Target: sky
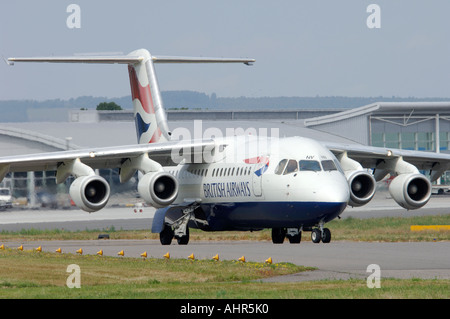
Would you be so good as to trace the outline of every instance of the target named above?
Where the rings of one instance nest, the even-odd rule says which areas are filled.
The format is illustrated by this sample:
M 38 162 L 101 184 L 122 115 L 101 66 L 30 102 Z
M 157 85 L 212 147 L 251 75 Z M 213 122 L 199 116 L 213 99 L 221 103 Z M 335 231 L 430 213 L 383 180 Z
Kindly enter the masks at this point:
M 446 0 L 341 0 L 282 0 L 278 1 L 256 0 L 129 1 L 83 0 L 30 0 L 12 1 L 1 2 L 0 15 L 0 53 L 3 57 L 68 56 L 78 53 L 120 52 L 126 54 L 136 49 L 145 48 L 155 55 L 221 57 L 247 57 L 257 59 L 252 67 L 241 65 L 155 65 L 161 90 L 192 90 L 209 94 L 216 93 L 218 97 L 340 96 L 363 97 L 450 97 L 450 1 Z M 84 96 L 120 97 L 130 95 L 130 87 L 126 65 L 17 64 L 11 67 L 0 61 L 0 100 L 33 99 L 37 100 L 74 98 Z M 79 6 L 79 19 L 72 20 L 74 11 L 67 10 L 71 3 Z M 71 28 L 68 20 L 79 23 L 79 28 Z M 377 11 L 369 10 L 371 4 L 377 4 Z

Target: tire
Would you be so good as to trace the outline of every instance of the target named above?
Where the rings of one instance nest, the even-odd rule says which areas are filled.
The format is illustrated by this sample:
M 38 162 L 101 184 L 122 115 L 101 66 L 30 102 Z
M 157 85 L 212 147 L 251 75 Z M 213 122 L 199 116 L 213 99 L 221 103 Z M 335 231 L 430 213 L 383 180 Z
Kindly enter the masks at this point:
M 171 227 L 167 225 L 164 225 L 163 229 L 160 234 L 160 241 L 162 245 L 170 245 L 174 236 L 174 233 Z
M 313 243 L 320 243 L 321 239 L 321 234 L 320 230 L 316 228 L 317 229 L 313 229 L 311 233 L 311 239 Z
M 275 244 L 281 244 L 283 243 L 286 236 L 286 229 L 282 228 L 272 228 L 272 242 Z
M 324 228 L 323 231 L 322 238 L 322 242 L 325 243 L 329 243 L 331 240 L 331 232 L 328 228 Z
M 289 240 L 290 244 L 299 244 L 301 241 L 302 232 L 300 230 L 299 233 L 297 235 L 293 236 L 287 236 L 288 240 Z
M 189 241 L 189 228 L 186 228 L 186 234 L 185 236 L 177 237 L 176 237 L 178 245 L 187 245 Z

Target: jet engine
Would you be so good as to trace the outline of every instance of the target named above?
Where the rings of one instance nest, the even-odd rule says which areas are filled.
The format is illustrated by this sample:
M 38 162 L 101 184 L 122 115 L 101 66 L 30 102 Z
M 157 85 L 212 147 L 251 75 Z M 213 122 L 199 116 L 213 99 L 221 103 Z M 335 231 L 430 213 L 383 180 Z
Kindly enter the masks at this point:
M 178 182 L 174 176 L 165 172 L 151 172 L 146 174 L 139 180 L 138 187 L 138 191 L 141 196 L 146 202 L 150 204 L 154 207 L 159 208 L 167 206 L 171 204 L 176 198 L 178 194 Z
M 412 174 L 402 174 L 394 178 L 390 184 L 389 191 L 392 197 L 398 204 L 404 208 L 408 209 L 417 209 L 423 207 L 427 203 L 430 198 L 431 194 L 431 184 L 429 180 L 424 176 L 420 174 L 410 173 Z
M 350 196 L 349 205 L 353 207 L 357 207 L 365 205 L 372 199 L 375 193 L 376 189 L 376 182 L 373 176 L 367 172 L 363 171 L 354 171 L 347 175 L 350 191 Z
M 99 210 L 103 208 L 107 203 L 109 199 L 110 195 L 110 189 L 109 185 L 106 180 L 102 177 L 97 175 L 90 175 L 86 176 L 81 176 L 75 179 L 73 183 L 71 184 L 69 192 L 72 199 L 76 205 L 76 206 L 85 211 L 90 212 L 94 212 Z

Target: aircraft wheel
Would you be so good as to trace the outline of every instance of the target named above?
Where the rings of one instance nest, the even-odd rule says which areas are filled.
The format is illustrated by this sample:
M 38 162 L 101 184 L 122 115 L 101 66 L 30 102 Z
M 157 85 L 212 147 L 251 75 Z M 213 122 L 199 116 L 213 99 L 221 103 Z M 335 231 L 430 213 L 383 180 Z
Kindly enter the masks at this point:
M 315 229 L 313 229 L 311 233 L 311 239 L 313 243 L 319 243 L 321 240 L 321 233 L 319 229 L 317 228 Z
M 328 228 L 324 228 L 323 230 L 322 237 L 322 242 L 325 243 L 329 243 L 331 240 L 331 232 Z
M 275 244 L 281 244 L 283 243 L 286 236 L 286 229 L 284 228 L 272 228 L 272 242 Z
M 160 241 L 162 245 L 170 245 L 174 236 L 174 232 L 170 226 L 166 225 L 164 225 L 163 229 L 160 234 Z
M 189 241 L 189 228 L 186 228 L 186 234 L 185 236 L 177 237 L 176 237 L 178 245 L 187 245 Z
M 287 236 L 287 239 L 288 237 L 290 243 L 293 244 L 299 244 L 301 241 L 302 232 L 300 230 L 299 233 L 297 235 L 291 236 Z

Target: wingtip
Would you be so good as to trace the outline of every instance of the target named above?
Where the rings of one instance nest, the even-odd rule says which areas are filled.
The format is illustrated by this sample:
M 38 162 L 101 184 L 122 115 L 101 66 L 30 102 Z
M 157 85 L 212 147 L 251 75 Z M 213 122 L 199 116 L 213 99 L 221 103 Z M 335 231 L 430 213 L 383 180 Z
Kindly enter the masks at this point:
M 8 66 L 12 66 L 14 65 L 14 61 L 13 63 L 14 59 L 12 58 L 10 58 L 6 59 L 2 54 L 2 58 Z

